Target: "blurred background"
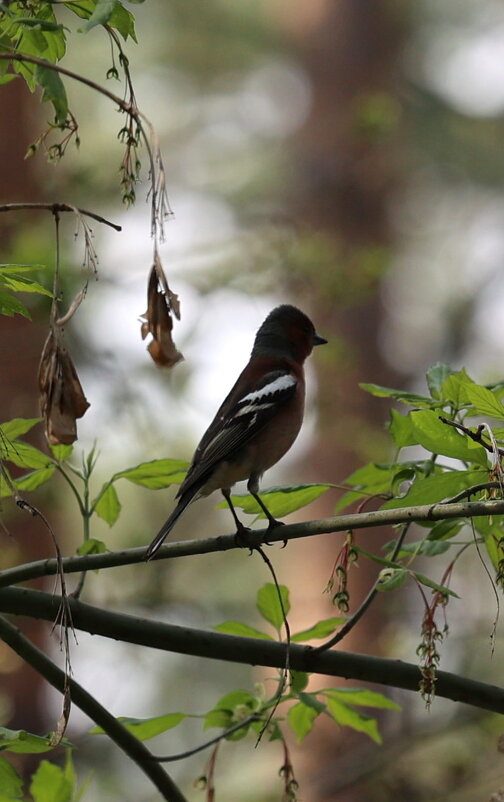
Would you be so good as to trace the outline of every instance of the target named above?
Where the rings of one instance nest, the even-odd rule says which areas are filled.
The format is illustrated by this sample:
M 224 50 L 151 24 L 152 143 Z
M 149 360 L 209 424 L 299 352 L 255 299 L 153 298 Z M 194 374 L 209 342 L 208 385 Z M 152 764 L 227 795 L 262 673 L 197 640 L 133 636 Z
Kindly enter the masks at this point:
M 413 4 L 351 0 L 151 2 L 134 6 L 139 44 L 127 44 L 137 101 L 161 137 L 172 215 L 160 251 L 171 288 L 180 296 L 182 316 L 173 335 L 186 360 L 168 373 L 155 367 L 141 339 L 139 317 L 146 309 L 147 278 L 152 262 L 145 160 L 136 207 L 124 209 L 118 187 L 122 149 L 116 134 L 124 122 L 107 100 L 67 80 L 70 107 L 79 121 L 81 144 L 54 167 L 40 154 L 26 161 L 22 158 L 50 115 L 18 80 L 2 87 L 0 203 L 31 200 L 67 202 L 98 212 L 124 227 L 121 234 L 93 224 L 100 269 L 66 335 L 91 407 L 80 423 L 76 456 L 97 444 L 96 492 L 112 472 L 161 456 L 188 458 L 248 356 L 256 330 L 273 305 L 291 301 L 306 311 L 330 344 L 314 353 L 308 366 L 309 408 L 302 435 L 288 456 L 265 477 L 262 487 L 291 482 L 341 482 L 360 464 L 392 458 L 385 428 L 390 404 L 365 394 L 357 385 L 363 381 L 424 391 L 425 368 L 440 360 L 465 368 L 479 382 L 502 380 L 504 275 L 504 5 L 496 0 L 418 0 Z M 413 694 L 392 693 L 404 710 L 381 719 L 384 746 L 320 720 L 301 747 L 290 744 L 300 798 L 314 802 L 486 800 L 504 784 L 503 758 L 496 753 L 497 720 L 474 710 L 436 699 L 429 713 Z M 231 618 L 257 625 L 256 591 L 269 578 L 263 565 L 241 551 L 113 570 L 87 578 L 82 599 L 105 607 L 204 629 Z M 226 691 L 269 678 L 269 672 L 148 651 L 80 634 L 71 654 L 75 677 L 116 715 L 149 716 L 165 712 L 205 713 Z M 489 639 L 496 606 L 481 564 L 469 555 L 459 566 L 454 587 L 466 600 L 449 604 L 450 637 L 444 645 L 441 668 L 499 683 L 502 638 L 491 661 Z M 293 631 L 336 614 L 324 589 L 343 540 L 339 534 L 270 550 L 280 581 L 290 586 Z M 39 302 L 32 307 L 35 324 L 16 318 L 1 320 L 0 419 L 38 415 L 36 372 L 47 325 L 47 305 Z M 422 613 L 418 598 L 404 588 L 373 607 L 343 645 L 345 649 L 415 661 Z M 74 708 L 68 737 L 79 745 L 76 760 L 79 776 L 94 775 L 85 799 L 155 800 L 147 781 L 106 741 L 84 734 L 91 724 Z M 218 799 L 263 802 L 281 799 L 281 749 L 247 741 L 222 745 L 216 778 Z M 54 727 L 61 701 L 2 649 L 3 724 L 42 733 Z M 147 544 L 171 509 L 173 493 L 136 490 L 117 484 L 123 512 L 113 530 L 100 522 L 92 532 L 112 549 Z M 25 212 L 0 216 L 1 262 L 42 263 L 50 287 L 54 254 L 53 224 L 48 215 Z M 51 549 L 41 525 L 5 506 L 3 517 L 15 541 L 1 534 L 7 563 L 46 556 Z M 96 28 L 86 36 L 73 32 L 64 65 L 103 84 L 111 62 L 105 33 Z M 80 522 L 72 503 L 55 482 L 32 498 L 49 515 L 68 555 L 81 543 Z M 176 539 L 232 531 L 229 516 L 214 497 L 194 505 L 177 525 Z M 74 240 L 74 221 L 62 220 L 64 279 L 69 298 L 83 283 L 83 242 Z M 175 754 L 206 739 L 199 722 L 190 720 L 158 740 L 153 751 Z M 191 785 L 204 771 L 206 757 L 199 755 L 171 768 L 191 802 L 205 796 Z M 352 610 L 373 581 L 377 568 L 362 563 L 351 578 Z M 58 644 L 47 628 L 23 622 L 23 630 L 58 659 Z M 332 515 L 339 493 L 333 492 L 298 514 L 300 519 Z M 374 531 L 357 536 L 363 547 L 377 549 L 392 533 Z M 60 17 L 75 32 L 76 18 Z

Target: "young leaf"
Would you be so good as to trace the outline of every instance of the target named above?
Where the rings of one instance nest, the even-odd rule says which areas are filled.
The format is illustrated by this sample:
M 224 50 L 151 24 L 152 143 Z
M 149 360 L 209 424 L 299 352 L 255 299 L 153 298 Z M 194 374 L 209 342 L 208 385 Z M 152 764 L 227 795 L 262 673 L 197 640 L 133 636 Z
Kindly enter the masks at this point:
M 65 775 L 63 769 L 56 765 L 45 760 L 42 760 L 32 778 L 30 789 L 34 802 L 71 802 L 73 791 L 73 785 Z
M 79 556 L 83 556 L 91 554 L 96 554 L 105 553 L 107 550 L 105 543 L 103 541 L 93 538 L 89 538 L 80 545 L 76 552 Z
M 1 793 L 14 798 L 18 798 L 23 796 L 23 781 L 14 768 L 6 759 L 0 757 L 0 785 Z
M 411 411 L 412 428 L 418 443 L 433 453 L 440 454 L 487 467 L 488 463 L 485 449 L 473 441 L 465 435 L 461 435 L 452 427 L 440 421 L 436 412 L 429 410 Z
M 128 731 L 141 741 L 145 741 L 169 730 L 177 726 L 187 717 L 185 713 L 172 713 L 150 718 L 140 719 L 128 717 L 118 717 L 118 721 L 122 723 Z M 90 734 L 103 734 L 104 730 L 98 726 L 89 730 Z
M 364 688 L 348 688 L 330 688 L 320 692 L 327 696 L 338 700 L 346 704 L 350 704 L 356 706 L 362 706 L 382 709 L 401 710 L 401 706 L 391 700 L 381 693 Z
M 273 583 L 268 583 L 258 590 L 256 605 L 263 618 L 273 625 L 278 632 L 284 623 L 284 613 L 286 617 L 290 609 L 289 595 L 289 591 L 287 587 L 282 585 L 279 586 L 282 603 L 280 605 L 279 595 L 276 587 Z
M 504 420 L 504 407 L 491 390 L 476 384 L 468 384 L 465 389 L 465 395 L 474 407 L 472 414 L 489 416 L 500 420 Z
M 344 618 L 331 618 L 322 620 L 311 627 L 307 629 L 294 634 L 290 637 L 292 642 L 301 642 L 328 637 L 330 635 L 340 626 L 345 623 L 346 619 Z
M 367 734 L 376 743 L 381 744 L 382 740 L 378 729 L 378 725 L 376 720 L 361 714 L 334 698 L 329 696 L 327 699 L 327 705 L 328 711 L 337 723 L 343 726 L 348 726 L 357 731 Z
M 424 479 L 419 479 L 412 484 L 405 496 L 387 501 L 380 509 L 394 509 L 403 507 L 427 504 L 439 502 L 454 496 L 473 485 L 483 482 L 488 474 L 482 470 L 452 471 L 434 474 Z
M 432 397 L 437 400 L 443 399 L 443 387 L 444 383 L 449 376 L 453 374 L 453 370 L 449 365 L 442 363 L 438 363 L 429 369 L 426 374 L 427 383 Z
M 97 515 L 108 523 L 111 528 L 118 519 L 121 509 L 121 505 L 115 487 L 110 483 L 105 483 L 100 493 L 97 498 L 93 503 L 93 508 Z
M 294 511 L 306 506 L 327 491 L 333 485 L 327 484 L 308 484 L 282 487 L 274 487 L 261 492 L 261 497 L 271 514 L 275 517 L 282 518 Z M 251 495 L 231 495 L 234 506 L 241 508 L 245 513 L 258 515 L 261 519 L 266 517 L 264 513 L 256 501 Z M 227 508 L 227 501 L 218 503 L 217 508 Z
M 29 419 L 21 418 L 15 418 L 0 424 L 0 444 L 2 441 L 2 436 L 10 440 L 16 439 L 29 431 L 43 419 L 39 417 L 40 418 L 33 418 Z
M 271 636 L 243 623 L 236 621 L 227 621 L 213 627 L 213 630 L 226 634 L 271 640 L 275 640 Z
M 56 469 L 56 465 L 49 465 L 48 467 L 31 472 L 19 478 L 14 481 L 16 488 L 20 491 L 30 492 L 36 489 L 49 480 L 53 475 Z
M 291 706 L 287 714 L 287 719 L 290 726 L 296 737 L 298 743 L 302 742 L 305 737 L 311 730 L 315 721 L 319 714 L 317 710 L 302 703 L 303 702 L 299 702 Z
M 433 400 L 429 397 L 405 391 L 397 390 L 370 383 L 360 383 L 359 387 L 365 391 L 376 397 L 386 397 L 394 399 L 413 406 L 424 407 L 430 407 L 434 405 Z
M 402 415 L 396 409 L 391 409 L 390 412 L 391 419 L 388 425 L 388 429 L 397 447 L 401 448 L 417 444 L 417 440 L 413 431 L 412 422 L 410 415 Z
M 24 292 L 41 294 L 47 296 L 52 297 L 52 293 L 36 281 L 28 278 L 22 277 L 13 273 L 9 274 L 2 273 L 0 276 L 0 283 L 8 289 L 17 292 Z
M 52 445 L 50 446 L 52 454 L 58 462 L 63 462 L 70 458 L 72 454 L 73 450 L 73 446 L 69 444 L 66 445 L 62 444 Z
M 54 748 L 52 745 L 52 738 L 51 734 L 43 737 L 32 734 L 24 730 L 12 730 L 4 727 L 0 727 L 0 750 L 29 754 L 46 752 Z M 64 745 L 71 746 L 69 742 L 65 740 Z
M 152 489 L 162 489 L 174 484 L 180 484 L 185 477 L 189 465 L 188 461 L 175 459 L 159 459 L 142 463 L 134 467 L 126 469 L 114 475 L 113 480 L 124 478 L 136 484 Z
M 443 382 L 441 390 L 441 395 L 445 403 L 450 403 L 456 411 L 468 405 L 468 400 L 466 392 L 467 387 L 476 383 L 468 376 L 464 368 L 460 372 L 450 374 Z

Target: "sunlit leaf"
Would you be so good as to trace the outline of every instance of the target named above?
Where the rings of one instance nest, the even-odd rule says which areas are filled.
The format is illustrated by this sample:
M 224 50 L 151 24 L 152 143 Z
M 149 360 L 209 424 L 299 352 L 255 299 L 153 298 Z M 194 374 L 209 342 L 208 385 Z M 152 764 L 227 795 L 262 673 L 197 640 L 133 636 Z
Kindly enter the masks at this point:
M 452 427 L 441 422 L 436 412 L 429 410 L 411 411 L 412 428 L 418 443 L 433 453 L 440 454 L 465 461 L 479 464 L 486 468 L 488 462 L 485 449 L 473 441 L 466 435 L 461 435 Z
M 504 420 L 504 407 L 492 391 L 479 385 L 473 384 L 468 384 L 465 388 L 465 394 L 473 406 L 475 414 L 489 416 L 500 420 Z
M 30 789 L 34 802 L 71 802 L 74 788 L 72 782 L 66 777 L 63 769 L 55 764 L 45 760 L 43 760 L 39 765 L 31 780 Z
M 282 518 L 292 512 L 304 507 L 325 493 L 333 485 L 317 483 L 319 484 L 310 484 L 271 488 L 260 493 L 261 498 L 272 515 L 278 518 Z M 266 517 L 256 500 L 250 495 L 233 494 L 231 498 L 233 505 L 241 509 L 248 514 L 254 514 L 262 518 Z M 227 502 L 218 503 L 217 508 L 227 508 Z
M 376 397 L 388 397 L 414 406 L 425 407 L 430 407 L 434 404 L 433 400 L 429 397 L 401 390 L 397 390 L 374 384 L 368 383 L 360 383 L 359 387 L 372 395 Z
M 287 720 L 296 737 L 298 743 L 302 742 L 305 737 L 311 730 L 315 721 L 319 714 L 317 710 L 302 703 L 303 702 L 299 702 L 291 706 L 287 714 Z
M 24 730 L 12 730 L 4 727 L 0 727 L 0 750 L 10 751 L 18 753 L 40 753 L 49 751 L 53 748 L 52 743 L 52 733 L 44 737 L 32 734 Z M 71 746 L 69 742 L 65 740 L 64 745 Z
M 121 505 L 117 493 L 113 484 L 105 483 L 99 495 L 93 504 L 94 510 L 98 516 L 107 522 L 112 527 L 118 519 L 121 509 Z
M 357 731 L 362 732 L 369 736 L 376 743 L 381 744 L 382 740 L 378 728 L 377 721 L 356 711 L 334 698 L 329 696 L 327 699 L 327 705 L 328 711 L 337 723 L 343 726 L 347 726 Z
M 15 418 L 0 424 L 0 431 L 2 435 L 10 440 L 14 440 L 31 430 L 36 424 L 41 422 L 42 418 L 33 418 L 29 419 L 23 418 Z M 2 442 L 2 438 L 0 436 L 0 443 Z
M 9 761 L 2 758 L 0 758 L 0 785 L 1 793 L 14 798 L 18 798 L 23 796 L 23 781 Z
M 381 693 L 365 688 L 345 688 L 330 688 L 320 692 L 327 696 L 338 700 L 346 704 L 383 709 L 402 710 L 401 706 L 396 703 Z
M 160 489 L 165 488 L 173 484 L 180 484 L 185 478 L 189 464 L 187 461 L 178 459 L 159 459 L 142 463 L 138 465 L 115 474 L 114 479 L 124 478 L 136 484 L 152 489 Z
M 451 471 L 432 475 L 424 479 L 419 479 L 414 482 L 406 494 L 400 498 L 391 499 L 383 504 L 381 509 L 395 509 L 403 507 L 427 504 L 439 502 L 451 497 L 455 496 L 465 489 L 479 483 L 484 482 L 488 475 L 488 471 L 480 470 Z

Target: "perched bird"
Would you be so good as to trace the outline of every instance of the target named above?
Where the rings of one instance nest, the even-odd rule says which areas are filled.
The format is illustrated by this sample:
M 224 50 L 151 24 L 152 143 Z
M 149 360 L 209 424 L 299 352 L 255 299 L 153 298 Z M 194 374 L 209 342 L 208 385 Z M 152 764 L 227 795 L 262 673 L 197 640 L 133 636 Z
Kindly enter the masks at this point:
M 146 560 L 153 557 L 186 507 L 193 501 L 220 488 L 228 504 L 237 528 L 237 538 L 245 539 L 246 528 L 239 520 L 231 500 L 231 488 L 236 482 L 247 479 L 247 489 L 256 500 L 268 519 L 270 529 L 280 524 L 270 513 L 258 494 L 259 481 L 264 471 L 274 465 L 291 447 L 301 428 L 304 410 L 305 386 L 303 364 L 315 345 L 325 344 L 327 340 L 317 334 L 311 320 L 302 312 L 292 305 L 281 305 L 271 311 L 257 332 L 250 360 L 221 406 L 198 446 L 187 474 L 177 493 L 178 503 L 146 551 Z

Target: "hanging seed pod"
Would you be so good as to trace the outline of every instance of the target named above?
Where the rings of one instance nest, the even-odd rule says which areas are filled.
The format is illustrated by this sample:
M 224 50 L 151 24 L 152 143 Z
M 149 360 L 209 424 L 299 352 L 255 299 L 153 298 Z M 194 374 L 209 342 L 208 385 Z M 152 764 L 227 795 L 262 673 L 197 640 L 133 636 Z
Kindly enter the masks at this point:
M 77 438 L 76 420 L 84 415 L 89 406 L 85 396 L 72 360 L 69 354 L 60 342 L 60 333 L 51 329 L 44 345 L 39 368 L 39 376 L 40 402 L 41 412 L 45 422 L 45 432 L 48 443 L 52 445 L 63 444 L 68 445 L 73 443 Z

